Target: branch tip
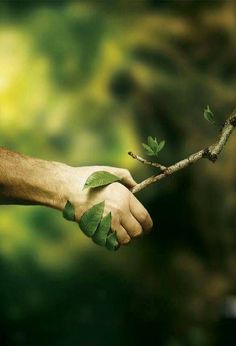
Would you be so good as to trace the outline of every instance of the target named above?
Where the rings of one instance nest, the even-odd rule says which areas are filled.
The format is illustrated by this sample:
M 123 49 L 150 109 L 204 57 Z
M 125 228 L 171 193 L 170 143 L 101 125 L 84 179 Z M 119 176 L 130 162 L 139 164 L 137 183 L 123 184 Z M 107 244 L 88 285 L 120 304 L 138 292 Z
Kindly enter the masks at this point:
M 168 176 L 198 161 L 203 158 L 207 158 L 209 160 L 214 163 L 218 158 L 219 155 L 223 149 L 233 131 L 236 126 L 236 107 L 228 118 L 224 123 L 224 125 L 221 129 L 220 134 L 217 141 L 212 145 L 193 154 L 186 158 L 167 167 L 163 166 L 158 163 L 148 161 L 136 155 L 129 151 L 129 155 L 141 162 L 159 168 L 161 172 L 160 172 L 155 176 L 151 176 L 135 186 L 131 191 L 134 193 L 136 193 L 142 190 L 151 184 L 155 183 Z
M 166 170 L 167 167 L 160 164 L 156 162 L 149 161 L 137 155 L 130 151 L 130 152 L 127 153 L 133 158 L 144 164 L 152 166 L 158 168 L 162 171 Z

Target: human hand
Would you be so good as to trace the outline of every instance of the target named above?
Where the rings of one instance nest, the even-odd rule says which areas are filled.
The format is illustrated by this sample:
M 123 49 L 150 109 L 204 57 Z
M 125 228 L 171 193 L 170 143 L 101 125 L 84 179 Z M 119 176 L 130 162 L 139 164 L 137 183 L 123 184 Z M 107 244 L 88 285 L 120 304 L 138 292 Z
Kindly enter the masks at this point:
M 114 242 L 114 236 L 113 239 L 113 245 L 116 244 L 116 246 L 128 244 L 132 238 L 136 238 L 152 228 L 152 221 L 147 211 L 137 199 L 129 190 L 137 184 L 132 177 L 128 170 L 114 167 L 102 166 L 82 167 L 76 168 L 67 166 L 67 177 L 66 198 L 74 208 L 74 221 L 80 222 L 82 215 L 93 206 L 104 201 L 105 205 L 103 215 L 107 215 L 111 212 L 111 231 L 115 232 L 117 241 Z M 94 189 L 83 189 L 87 179 L 92 173 L 103 170 L 115 175 L 121 179 L 122 184 L 117 182 L 111 184 L 107 186 Z M 99 226 L 94 237 L 92 234 L 92 239 L 96 242 L 102 244 L 98 241 L 99 237 Z M 113 247 L 108 243 L 104 244 L 109 248 Z M 84 233 L 89 234 L 83 229 Z

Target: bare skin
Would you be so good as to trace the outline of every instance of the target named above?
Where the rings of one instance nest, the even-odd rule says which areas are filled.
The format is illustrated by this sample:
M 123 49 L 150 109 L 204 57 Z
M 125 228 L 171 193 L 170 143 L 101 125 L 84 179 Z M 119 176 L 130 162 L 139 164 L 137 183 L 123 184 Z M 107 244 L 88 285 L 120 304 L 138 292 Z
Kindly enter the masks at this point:
M 127 169 L 105 166 L 72 167 L 63 163 L 43 160 L 22 155 L 8 150 L 4 148 L 0 148 L 0 204 L 35 205 L 41 205 L 50 207 L 62 211 L 68 199 L 75 206 L 76 220 L 78 221 L 84 212 L 93 205 L 105 200 L 105 206 L 104 215 L 111 211 L 112 215 L 112 230 L 115 230 L 119 244 L 123 245 L 129 243 L 132 238 L 138 237 L 152 228 L 152 221 L 150 215 L 144 207 L 129 190 L 137 185 Z M 96 189 L 96 191 L 87 189 L 83 190 L 84 183 L 92 173 L 101 170 L 105 170 L 118 176 L 121 180 L 123 184 L 115 183 L 102 188 Z

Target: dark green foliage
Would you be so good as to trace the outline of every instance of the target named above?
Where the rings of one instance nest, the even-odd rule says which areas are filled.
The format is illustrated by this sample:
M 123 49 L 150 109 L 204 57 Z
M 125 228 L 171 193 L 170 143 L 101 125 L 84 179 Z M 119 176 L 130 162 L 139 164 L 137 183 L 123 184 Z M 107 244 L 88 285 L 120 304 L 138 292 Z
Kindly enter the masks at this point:
M 120 100 L 125 100 L 131 96 L 135 90 L 136 88 L 136 82 L 132 75 L 130 71 L 122 70 L 123 71 L 119 71 L 116 73 L 111 77 L 111 81 L 109 85 L 109 90 L 113 96 Z
M 209 143 L 216 137 L 208 134 L 214 128 L 205 124 L 203 110 L 207 104 L 215 105 L 214 113 L 225 117 L 235 106 L 236 72 L 235 45 L 235 21 L 232 10 L 232 1 L 127 1 L 42 1 L 19 1 L 0 1 L 1 31 L 2 45 L 1 66 L 5 66 L 4 55 L 21 74 L 11 77 L 12 71 L 8 64 L 2 71 L 0 132 L 1 145 L 34 156 L 80 165 L 105 164 L 130 168 L 139 181 L 155 171 L 125 158 L 126 151 L 133 149 L 133 141 L 139 143 L 150 134 L 156 134 L 168 143 L 163 154 L 166 161 L 173 163 Z M 82 235 L 73 233 L 75 225 L 63 222 L 54 210 L 38 207 L 33 208 L 8 206 L 0 208 L 0 245 L 1 299 L 0 344 L 12 346 L 54 346 L 74 345 L 119 346 L 153 344 L 160 346 L 181 345 L 229 345 L 228 339 L 235 336 L 235 329 L 224 333 L 219 327 L 220 307 L 228 292 L 236 296 L 235 261 L 235 154 L 233 137 L 223 155 L 222 169 L 203 162 L 155 185 L 139 196 L 152 217 L 155 225 L 152 233 L 113 254 L 95 245 L 86 247 L 90 240 L 83 242 Z M 133 51 L 142 46 L 142 59 L 133 60 Z M 196 326 L 205 335 L 206 341 L 196 341 Z M 140 67 L 151 73 L 149 80 L 140 78 Z M 120 70 L 125 70 L 129 76 L 116 77 Z M 146 11 L 155 2 L 157 11 Z M 220 331 L 222 343 L 217 342 Z M 11 11 L 3 12 L 10 6 Z M 46 62 L 46 70 L 41 66 Z

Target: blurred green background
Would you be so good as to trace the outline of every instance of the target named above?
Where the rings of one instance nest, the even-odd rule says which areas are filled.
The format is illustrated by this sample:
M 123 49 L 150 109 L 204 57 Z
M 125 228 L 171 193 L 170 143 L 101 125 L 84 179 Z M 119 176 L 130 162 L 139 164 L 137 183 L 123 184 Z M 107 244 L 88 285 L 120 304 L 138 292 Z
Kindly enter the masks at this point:
M 138 182 L 156 172 L 129 158 L 128 150 L 143 155 L 141 143 L 150 135 L 166 140 L 166 146 L 160 156 L 161 164 L 170 164 L 213 142 L 218 130 L 203 119 L 203 110 L 209 103 L 221 126 L 226 115 L 236 106 L 236 26 L 234 1 L 176 1 L 141 0 L 137 1 L 111 0 L 78 2 L 74 1 L 19 0 L 15 1 L 0 1 L 0 145 L 34 156 L 75 165 L 111 165 L 129 168 Z M 0 206 L 0 345 L 15 346 L 71 346 L 140 345 L 149 344 L 171 346 L 235 345 L 231 334 L 236 322 L 224 312 L 225 298 L 236 296 L 236 155 L 236 136 L 233 135 L 218 162 L 213 165 L 205 160 L 157 184 L 137 195 L 155 220 L 153 233 L 115 253 L 111 253 L 95 245 L 78 230 L 77 226 L 64 220 L 57 211 L 39 207 Z

